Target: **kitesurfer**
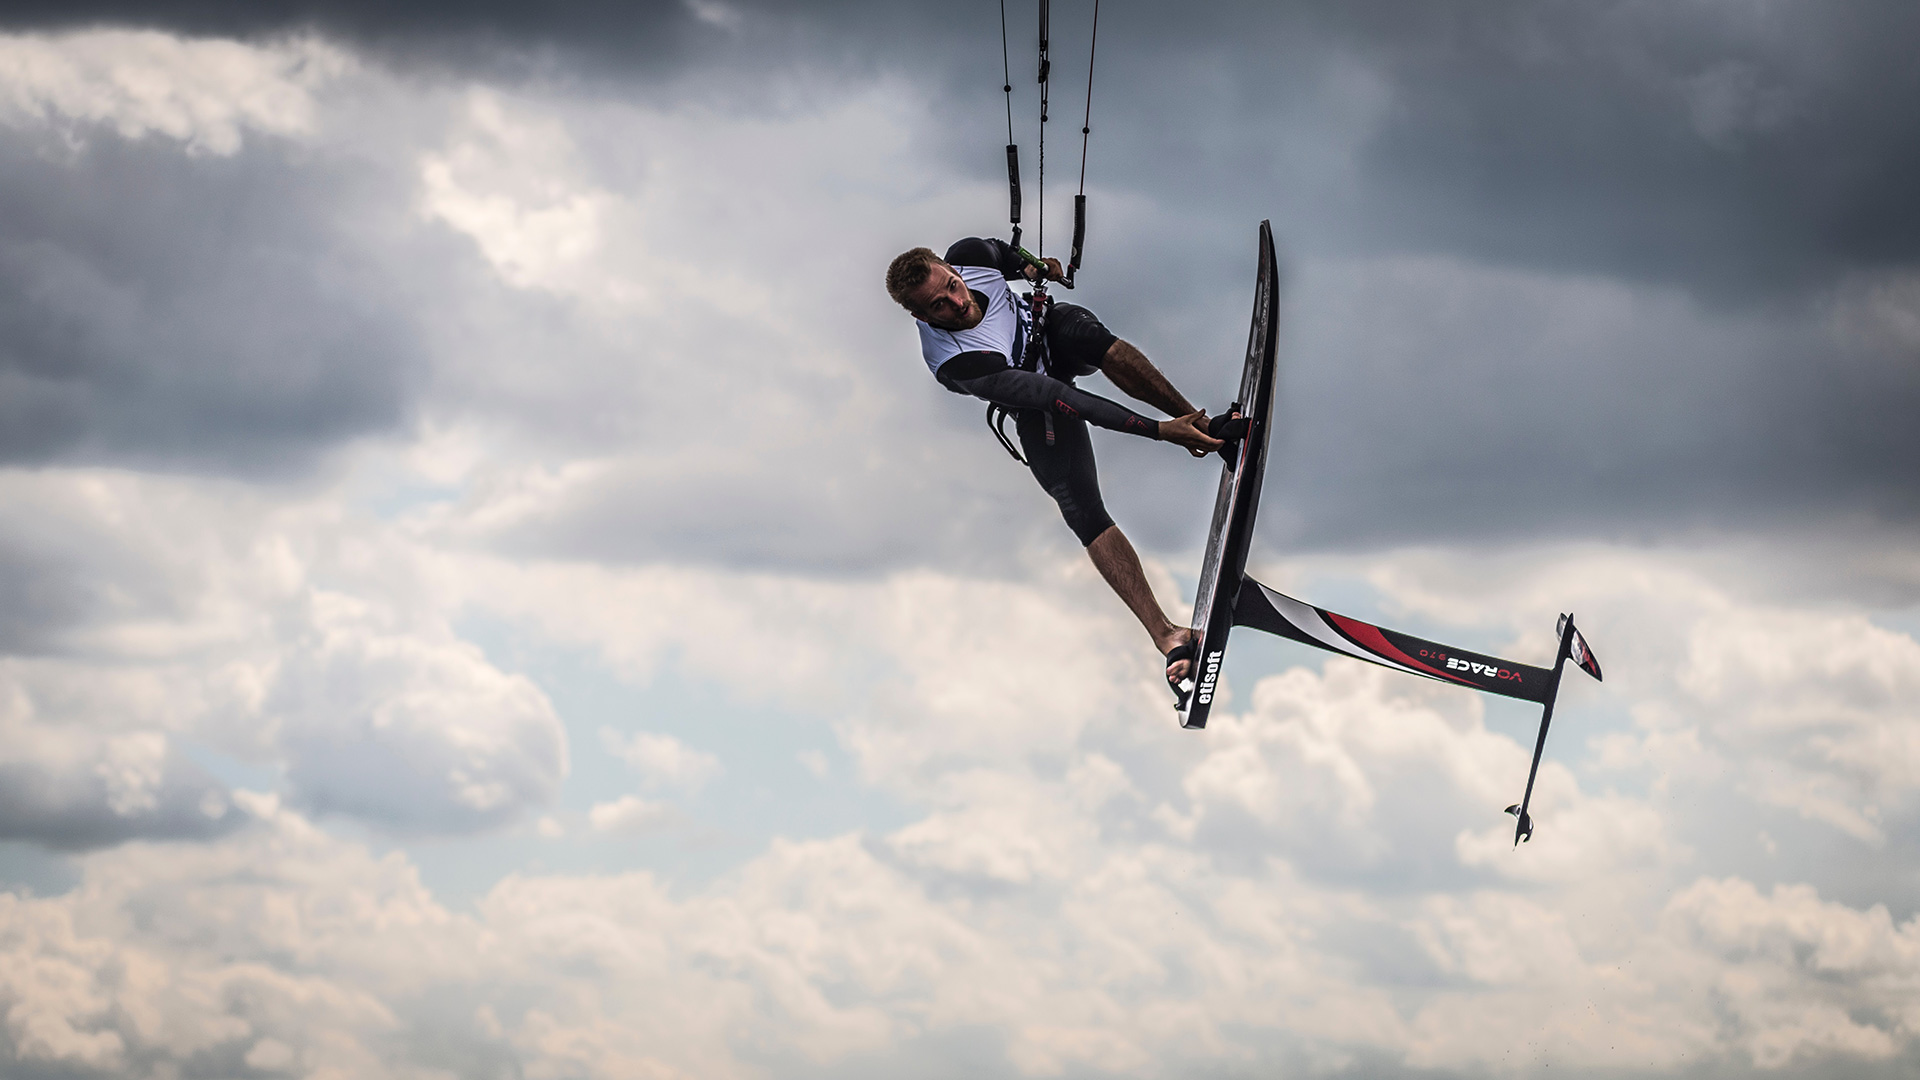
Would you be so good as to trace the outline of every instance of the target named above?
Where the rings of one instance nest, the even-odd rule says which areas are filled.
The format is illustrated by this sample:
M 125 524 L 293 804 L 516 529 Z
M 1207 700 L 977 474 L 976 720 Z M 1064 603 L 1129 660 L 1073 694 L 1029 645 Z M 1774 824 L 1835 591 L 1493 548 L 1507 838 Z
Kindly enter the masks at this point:
M 1041 348 L 1029 352 L 1030 314 L 1006 282 L 1022 277 L 1031 282 L 1064 280 L 1060 261 L 1049 258 L 1036 265 L 1018 249 L 996 239 L 968 238 L 951 245 L 943 259 L 928 248 L 915 248 L 894 259 L 887 272 L 888 294 L 916 318 L 924 359 L 930 371 L 949 390 L 983 399 L 1013 414 L 1024 459 L 1043 489 L 1053 498 L 1099 572 L 1146 629 L 1167 662 L 1168 682 L 1177 683 L 1190 673 L 1195 646 L 1192 630 L 1169 621 L 1151 592 L 1134 548 L 1104 509 L 1087 424 L 1179 445 L 1201 458 L 1224 445 L 1208 433 L 1208 421 L 1137 348 L 1112 334 L 1086 307 L 1050 302 L 1042 319 Z M 1072 385 L 1075 377 L 1101 371 L 1124 393 L 1174 417 L 1157 421 Z

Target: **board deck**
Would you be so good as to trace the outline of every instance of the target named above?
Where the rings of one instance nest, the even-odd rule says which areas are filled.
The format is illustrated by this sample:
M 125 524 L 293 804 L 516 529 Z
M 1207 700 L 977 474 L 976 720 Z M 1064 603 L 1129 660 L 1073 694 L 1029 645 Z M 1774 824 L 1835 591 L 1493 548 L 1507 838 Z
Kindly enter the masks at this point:
M 1232 462 L 1223 465 L 1191 625 L 1202 634 L 1193 691 L 1181 719 L 1183 728 L 1204 728 L 1217 688 L 1258 508 L 1268 451 L 1277 350 L 1279 275 L 1270 221 L 1262 221 L 1259 228 L 1257 282 L 1248 344 L 1237 401 L 1252 423 Z

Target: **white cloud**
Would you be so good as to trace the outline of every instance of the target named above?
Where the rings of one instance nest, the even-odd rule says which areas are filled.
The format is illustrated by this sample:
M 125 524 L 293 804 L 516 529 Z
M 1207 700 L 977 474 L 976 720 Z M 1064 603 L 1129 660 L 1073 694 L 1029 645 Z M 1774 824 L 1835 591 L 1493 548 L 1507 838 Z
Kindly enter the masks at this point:
M 593 828 L 601 832 L 634 835 L 657 830 L 674 820 L 675 812 L 671 806 L 645 800 L 637 796 L 627 795 L 614 800 L 595 804 L 589 811 L 588 820 Z
M 1821 899 L 1813 885 L 1778 885 L 1767 895 L 1747 881 L 1702 879 L 1674 898 L 1666 913 L 1668 927 L 1720 962 L 1712 977 L 1733 1031 L 1729 1034 L 1759 1068 L 1775 1068 L 1832 1054 L 1875 1060 L 1893 1057 L 1920 1032 L 1920 1013 L 1910 989 L 1920 972 L 1920 917 L 1896 925 L 1885 907 L 1877 904 L 1863 911 Z
M 0 736 L 4 736 L 5 750 L 0 752 L 0 837 L 35 841 L 58 848 L 86 848 L 137 837 L 210 837 L 237 826 L 245 816 L 233 807 L 223 787 L 184 759 L 165 733 L 150 730 L 103 736 L 70 723 L 48 723 L 31 715 L 31 703 L 16 690 L 9 708 L 0 713 Z M 0 661 L 0 688 L 10 681 L 7 662 Z
M 685 0 L 685 6 L 698 20 L 723 30 L 734 31 L 739 29 L 743 18 L 742 13 L 735 7 L 720 0 Z
M 724 771 L 717 756 L 693 748 L 670 735 L 640 731 L 625 739 L 612 728 L 603 727 L 600 731 L 601 740 L 609 752 L 623 760 L 651 783 L 697 791 Z
M 378 612 L 349 597 L 317 592 L 312 640 L 283 660 L 264 710 L 280 730 L 293 792 L 303 803 L 323 810 L 344 812 L 403 828 L 463 830 L 502 823 L 552 798 L 568 767 L 565 735 L 547 697 L 526 677 L 504 673 L 487 662 L 477 647 L 446 635 L 396 634 L 379 625 Z
M 563 124 L 550 117 L 515 116 L 498 96 L 475 89 L 468 100 L 466 129 L 445 152 L 426 155 L 420 163 L 423 211 L 469 236 L 504 279 L 518 287 L 591 289 L 598 278 L 589 265 L 602 243 L 613 196 L 579 180 L 575 149 Z
M 1088 869 L 1082 862 L 1098 851 L 1097 834 L 1083 807 L 1074 806 L 1074 787 L 1043 784 L 1011 771 L 981 769 L 947 775 L 932 795 L 942 808 L 885 838 L 888 846 L 909 864 L 948 874 L 1018 885 L 1065 878 Z M 1080 763 L 1079 777 L 1112 763 L 1097 757 L 1094 764 Z
M 784 1064 L 831 1070 L 863 1055 L 915 1072 L 913 1039 L 988 1030 L 1005 1054 L 1005 1075 L 1190 1073 L 1198 1062 L 1271 1061 L 1274 1052 L 1330 1070 L 1360 1060 L 1475 1072 L 1529 1062 L 1661 1070 L 1712 1059 L 1772 1068 L 1887 1057 L 1912 1044 L 1915 1017 L 1905 989 L 1920 972 L 1920 923 L 1821 899 L 1809 886 L 1783 886 L 1766 895 L 1742 879 L 1696 879 L 1663 904 L 1665 887 L 1631 890 L 1627 911 L 1591 877 L 1554 893 L 1474 891 L 1396 899 L 1316 886 L 1274 859 L 1234 869 L 1187 851 L 1089 828 L 1112 793 L 1092 762 L 1069 784 L 981 789 L 997 805 L 1031 809 L 1040 791 L 1071 842 L 1068 865 L 978 891 L 884 857 L 857 836 L 773 844 L 721 881 L 684 895 L 648 874 L 508 877 L 467 916 L 435 904 L 402 856 L 375 857 L 252 795 L 248 829 L 210 845 L 136 845 L 87 857 L 84 887 L 47 900 L 0 894 L 0 1003 L 7 1006 L 10 1060 L 114 1069 L 129 1059 L 165 1063 L 205 1054 L 371 1077 L 419 1077 L 480 1052 L 536 1075 L 743 1077 Z M 1363 960 L 1365 941 L 1389 947 Z
M 347 54 L 315 38 L 296 38 L 265 46 L 232 41 L 184 38 L 156 31 L 101 29 L 50 35 L 0 35 L 0 120 L 13 126 L 102 124 L 131 139 L 156 133 L 182 142 L 188 151 L 230 156 L 240 150 L 246 129 L 281 136 L 311 134 L 317 123 L 314 93 L 353 67 Z
M 28 647 L 0 661 L 0 722 L 11 735 L 0 755 L 12 833 L 65 846 L 85 846 L 137 835 L 206 835 L 234 824 L 222 787 L 182 759 L 176 742 L 186 737 L 247 762 L 282 766 L 294 796 L 306 803 L 402 829 L 464 831 L 505 822 L 551 799 L 567 769 L 566 737 L 545 694 L 524 677 L 503 672 L 449 630 L 420 578 L 409 575 L 403 547 L 372 556 L 370 576 L 353 568 L 355 546 L 392 544 L 377 531 L 347 541 L 344 562 L 317 554 L 340 536 L 325 505 L 280 505 L 215 484 L 96 471 L 0 471 L 8 507 L 0 516 L 0 578 L 24 582 L 41 607 L 15 637 Z M 354 592 L 318 588 L 314 574 L 357 581 Z
M 974 230 L 992 192 L 915 156 L 922 99 L 887 85 L 746 117 L 703 104 L 574 100 L 529 84 L 462 97 L 451 121 L 377 86 L 416 129 L 353 145 L 402 175 L 415 209 L 470 239 L 484 265 L 417 316 L 436 356 L 421 431 L 342 453 L 340 469 L 285 488 L 60 467 L 0 473 L 0 692 L 0 810 L 43 844 L 110 822 L 87 843 L 204 834 L 204 843 L 130 843 L 81 858 L 82 885 L 50 899 L 0 893 L 0 1062 L 103 1071 L 266 1070 L 412 1080 L 503 1062 L 529 1076 L 726 1077 L 852 1069 L 918 1075 L 955 1040 L 979 1050 L 982 1073 L 1171 1075 L 1412 1067 L 1484 1074 L 1542 1065 L 1669 1071 L 1702 1062 L 1792 1070 L 1912 1053 L 1916 928 L 1871 903 L 1876 862 L 1914 837 L 1913 635 L 1829 604 L 1743 590 L 1693 556 L 1625 548 L 1394 551 L 1286 567 L 1522 658 L 1542 659 L 1555 611 L 1575 606 L 1611 676 L 1570 685 L 1536 796 L 1537 839 L 1515 851 L 1504 807 L 1524 784 L 1532 711 L 1339 660 L 1242 649 L 1237 690 L 1205 733 L 1175 730 L 1151 648 L 1077 550 L 1027 541 L 1052 508 L 913 364 L 909 329 L 865 281 L 894 240 Z M 317 87 L 264 52 L 174 53 L 146 38 L 61 39 L 65 67 L 14 69 L 15 123 L 96 122 L 235 154 L 247 132 L 329 133 Z M 789 840 L 720 836 L 706 876 L 646 867 L 556 875 L 540 868 L 676 823 L 667 802 L 574 787 L 556 699 L 517 667 L 523 649 L 591 653 L 627 681 L 617 717 L 700 702 L 725 717 L 699 749 L 658 731 L 600 735 L 650 786 L 721 789 L 731 812 Z M 532 849 L 476 905 L 449 911 L 423 887 L 404 847 L 380 856 L 332 834 L 325 810 L 395 833 L 484 831 L 532 817 L 500 846 Z M 204 107 L 170 74 L 152 93 L 110 90 L 137 45 L 173 65 L 255 58 Z M 182 764 L 189 742 L 285 780 L 279 798 L 230 791 Z M 833 783 L 757 791 L 759 753 L 827 775 L 826 736 L 850 762 Z M 1602 281 L 1568 334 L 1601 351 L 1600 326 L 1647 313 Z M 888 812 L 822 826 L 802 813 L 841 795 L 887 801 Z M 1455 270 L 1438 261 L 1398 268 L 1414 293 Z M 249 78 L 307 89 L 248 98 Z M 857 215 L 872 242 L 837 242 Z M 163 828 L 167 813 L 219 828 Z
M 1885 841 L 1881 815 L 1913 810 L 1920 783 L 1920 645 L 1911 636 L 1876 626 L 1865 615 L 1727 607 L 1695 622 L 1690 635 L 1687 661 L 1677 674 L 1680 686 L 1701 709 L 1703 719 L 1724 753 L 1743 759 L 1744 782 L 1760 797 L 1878 845 Z
M 1650 769 L 1659 788 L 1729 786 L 1724 795 L 1779 806 L 1869 845 L 1885 843 L 1889 821 L 1910 828 L 1920 791 L 1920 692 L 1920 641 L 1857 610 L 1838 610 L 1831 602 L 1782 596 L 1781 579 L 1805 579 L 1780 552 L 1763 561 L 1739 546 L 1650 553 L 1602 547 L 1542 548 L 1469 564 L 1440 551 L 1371 561 L 1369 574 L 1385 595 L 1414 615 L 1483 629 L 1489 647 L 1517 658 L 1540 658 L 1555 611 L 1572 608 L 1606 668 L 1608 681 L 1598 688 L 1575 676 L 1565 689 L 1569 701 L 1613 698 L 1631 703 L 1634 724 L 1599 736 L 1593 745 L 1602 763 L 1624 770 Z M 1804 557 L 1817 566 L 1838 555 L 1817 546 Z M 1510 624 L 1531 629 L 1511 638 L 1489 628 Z

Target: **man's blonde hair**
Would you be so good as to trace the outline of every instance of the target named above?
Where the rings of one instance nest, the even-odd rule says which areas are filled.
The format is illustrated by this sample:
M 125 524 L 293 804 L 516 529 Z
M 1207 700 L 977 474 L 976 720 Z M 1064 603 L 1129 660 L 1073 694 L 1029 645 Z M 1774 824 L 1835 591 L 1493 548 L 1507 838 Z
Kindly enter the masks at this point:
M 925 283 L 935 265 L 948 265 L 928 247 L 917 247 L 901 254 L 892 260 L 887 272 L 886 285 L 889 296 L 910 312 L 916 311 L 908 299 L 908 295 Z

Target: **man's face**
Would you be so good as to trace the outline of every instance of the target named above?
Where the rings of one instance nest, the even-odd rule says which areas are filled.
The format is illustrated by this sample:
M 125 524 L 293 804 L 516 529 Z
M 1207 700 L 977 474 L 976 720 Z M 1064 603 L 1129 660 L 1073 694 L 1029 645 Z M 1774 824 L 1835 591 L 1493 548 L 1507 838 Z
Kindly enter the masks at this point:
M 932 326 L 944 329 L 967 329 L 978 322 L 972 292 L 957 272 L 943 263 L 937 263 L 932 268 L 926 281 L 908 295 L 914 314 Z

